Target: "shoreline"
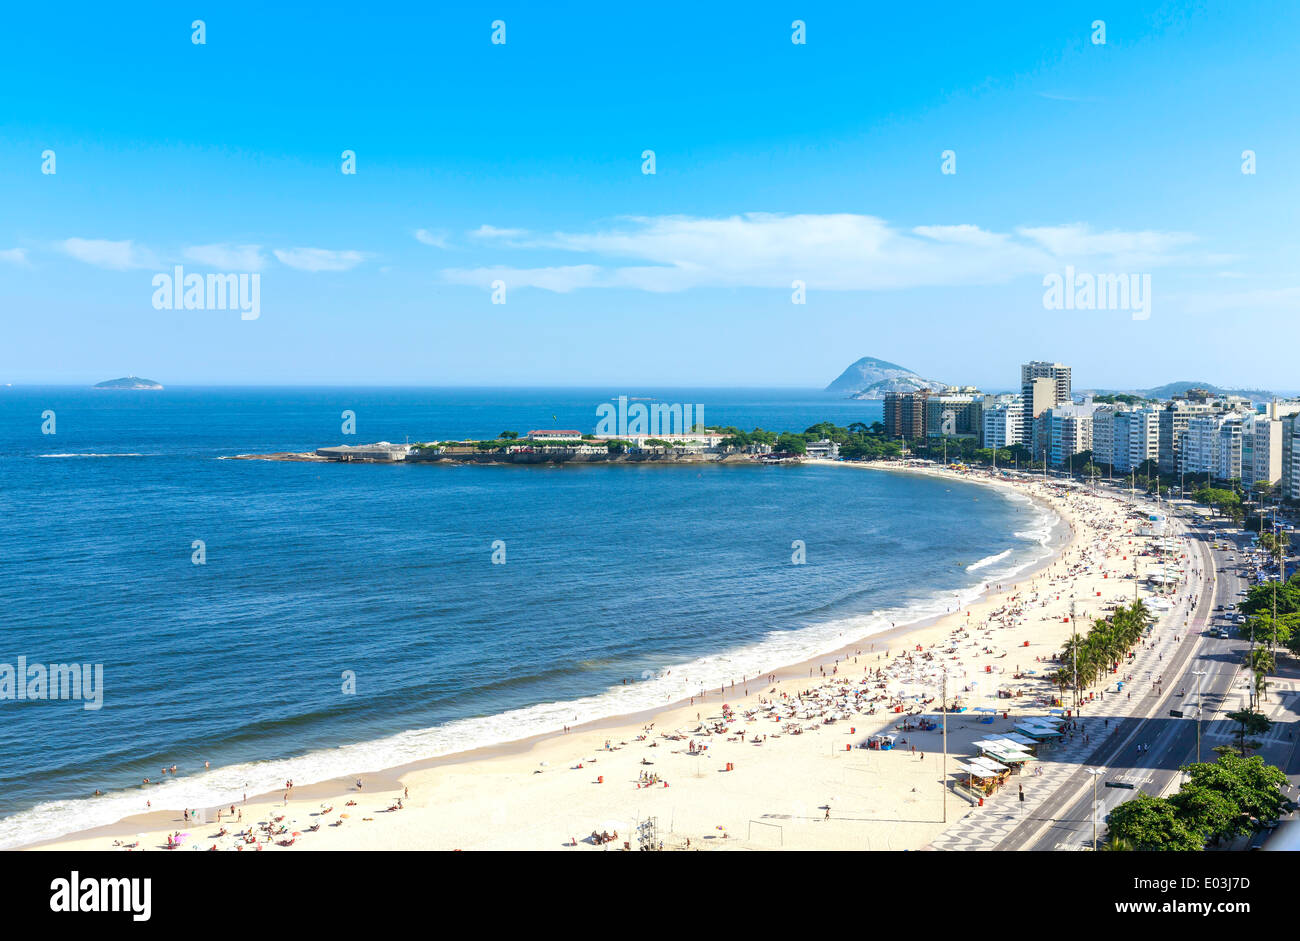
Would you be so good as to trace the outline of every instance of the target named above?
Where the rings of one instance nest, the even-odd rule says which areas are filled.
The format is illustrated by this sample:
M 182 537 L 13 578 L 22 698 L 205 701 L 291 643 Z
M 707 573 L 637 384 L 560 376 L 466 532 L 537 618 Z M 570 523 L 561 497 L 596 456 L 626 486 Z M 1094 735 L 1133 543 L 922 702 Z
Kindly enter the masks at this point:
M 629 712 L 614 713 L 568 727 L 568 731 L 552 729 L 513 739 L 389 766 L 377 770 L 343 775 L 294 787 L 292 800 L 344 800 L 357 792 L 353 782 L 364 778 L 367 792 L 401 790 L 403 780 L 423 772 L 526 756 L 538 747 L 573 736 L 609 732 L 630 724 L 653 723 L 691 703 L 694 697 L 683 698 Z M 1018 584 L 1052 566 L 1079 538 L 1069 518 L 1038 495 L 1009 482 L 932 467 L 906 467 L 884 462 L 854 462 L 810 460 L 808 464 L 923 475 L 1023 494 L 1036 508 L 1052 514 L 1051 535 L 1044 547 L 1046 554 L 1010 576 Z M 763 676 L 776 676 L 776 684 L 809 679 L 819 666 L 846 660 L 865 645 L 890 647 L 908 635 L 931 628 L 952 615 L 952 611 L 930 615 L 850 639 L 830 650 L 764 670 Z M 181 822 L 181 808 L 157 808 L 106 824 L 12 847 L 22 850 L 52 848 L 68 842 L 130 836 Z M 962 601 L 957 610 L 993 605 L 1013 591 L 983 580 L 979 593 Z M 280 790 L 250 794 L 245 805 L 260 806 L 277 800 Z M 752 676 L 747 682 L 758 684 Z

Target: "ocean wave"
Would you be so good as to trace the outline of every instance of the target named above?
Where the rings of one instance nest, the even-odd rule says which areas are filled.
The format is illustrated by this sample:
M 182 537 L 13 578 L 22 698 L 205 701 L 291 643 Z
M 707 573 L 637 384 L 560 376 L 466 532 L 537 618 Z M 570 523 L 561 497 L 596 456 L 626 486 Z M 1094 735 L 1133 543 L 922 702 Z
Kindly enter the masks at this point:
M 146 456 L 142 453 L 130 452 L 121 452 L 119 453 L 54 453 L 37 455 L 38 457 L 47 458 L 94 458 L 117 457 L 141 457 Z
M 1009 548 L 998 554 L 986 557 L 966 567 L 965 571 L 970 572 L 974 572 L 1000 561 L 1006 558 L 1012 554 L 1014 549 Z
M 318 750 L 298 757 L 235 764 L 91 798 L 47 802 L 0 820 L 0 849 L 23 846 L 114 823 L 149 810 L 143 804 L 148 798 L 153 810 L 216 807 L 240 802 L 244 796 L 276 792 L 288 778 L 303 786 L 341 777 L 373 773 L 405 764 L 507 743 L 585 723 L 667 706 L 707 691 L 715 702 L 718 692 L 785 666 L 825 655 L 900 625 L 913 624 L 940 616 L 977 598 L 986 587 L 983 583 L 940 591 L 908 605 L 833 620 L 794 630 L 773 630 L 760 642 L 652 671 L 640 682 L 574 700 L 539 704 L 494 715 L 456 720 L 436 727 L 408 731 L 365 742 Z

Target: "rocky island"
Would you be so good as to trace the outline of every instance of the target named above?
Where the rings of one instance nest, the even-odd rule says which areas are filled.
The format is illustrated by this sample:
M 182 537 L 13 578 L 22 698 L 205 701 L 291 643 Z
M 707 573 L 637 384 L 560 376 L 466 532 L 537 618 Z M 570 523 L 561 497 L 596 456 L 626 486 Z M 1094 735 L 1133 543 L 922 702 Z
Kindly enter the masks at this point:
M 96 383 L 92 388 L 98 390 L 161 390 L 165 387 L 155 381 L 132 376 L 118 378 Z

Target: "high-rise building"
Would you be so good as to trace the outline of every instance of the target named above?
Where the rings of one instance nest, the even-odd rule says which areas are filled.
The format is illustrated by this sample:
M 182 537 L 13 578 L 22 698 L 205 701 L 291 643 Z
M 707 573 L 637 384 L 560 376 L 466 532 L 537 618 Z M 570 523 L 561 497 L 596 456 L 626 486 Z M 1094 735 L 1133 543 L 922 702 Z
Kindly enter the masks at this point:
M 926 401 L 930 394 L 929 390 L 919 390 L 915 392 L 898 393 L 892 392 L 885 394 L 883 413 L 883 423 L 889 436 L 913 439 L 926 437 L 927 425 L 927 416 Z
M 1249 488 L 1258 483 L 1280 484 L 1283 473 L 1283 421 L 1271 418 L 1266 413 L 1248 415 L 1244 421 L 1242 443 L 1242 464 L 1241 477 L 1243 485 Z
M 1118 403 L 1099 405 L 1093 414 L 1093 441 L 1092 450 L 1094 463 L 1113 466 L 1115 449 L 1115 420 L 1117 415 L 1127 410 L 1127 406 Z
M 1065 466 L 1074 455 L 1092 449 L 1092 422 L 1097 406 L 1090 402 L 1082 404 L 1070 404 L 1054 406 L 1040 417 L 1047 441 L 1047 457 L 1053 466 Z
M 1204 402 L 1196 403 L 1181 399 L 1169 403 L 1160 411 L 1158 437 L 1158 465 L 1161 473 L 1171 474 L 1179 472 L 1182 465 L 1181 455 L 1185 433 L 1190 419 L 1196 416 L 1213 414 L 1217 409 L 1215 405 Z
M 991 449 L 1002 449 L 1021 443 L 1023 409 L 1022 396 L 1013 394 L 989 395 L 984 397 L 982 446 Z
M 1224 481 L 1242 477 L 1242 442 L 1245 417 L 1234 412 L 1190 417 L 1182 441 L 1179 472 L 1187 474 L 1208 474 L 1215 480 Z
M 1283 495 L 1290 500 L 1300 500 L 1300 415 L 1292 414 L 1282 419 L 1283 427 Z
M 1060 363 L 1036 361 L 1021 365 L 1021 387 L 1023 407 L 1021 441 L 1030 447 L 1035 456 L 1041 456 L 1046 444 L 1035 437 L 1035 427 L 1043 427 L 1038 421 L 1045 411 L 1058 405 L 1070 404 L 1071 400 L 1071 368 Z
M 962 437 L 979 439 L 983 436 L 982 417 L 984 396 L 976 392 L 958 392 L 949 390 L 941 393 L 931 395 L 926 402 L 926 430 L 929 437 Z
M 1128 473 L 1139 468 L 1148 460 L 1156 459 L 1158 455 L 1159 409 L 1143 408 L 1118 412 L 1114 419 L 1114 437 L 1112 466 L 1117 473 Z
M 1278 421 L 1280 426 L 1280 454 L 1281 476 L 1278 482 L 1281 494 L 1285 499 L 1300 500 L 1300 401 L 1274 401 L 1266 405 L 1265 416 Z

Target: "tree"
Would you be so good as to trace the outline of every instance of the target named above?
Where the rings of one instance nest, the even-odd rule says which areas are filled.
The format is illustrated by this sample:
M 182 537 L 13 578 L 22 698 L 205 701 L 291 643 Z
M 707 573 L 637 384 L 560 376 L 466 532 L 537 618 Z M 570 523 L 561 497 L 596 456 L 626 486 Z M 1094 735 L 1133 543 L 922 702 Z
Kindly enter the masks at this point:
M 1248 650 L 1245 660 L 1246 665 L 1254 672 L 1254 684 L 1256 696 L 1262 701 L 1266 690 L 1266 677 L 1276 668 L 1275 658 L 1271 649 L 1267 646 L 1260 645 Z
M 1267 717 L 1251 709 L 1246 709 L 1235 712 L 1227 713 L 1225 717 L 1239 724 L 1237 732 L 1237 743 L 1235 750 L 1236 755 L 1243 757 L 1250 751 L 1260 747 L 1260 743 L 1256 741 L 1248 741 L 1246 735 L 1261 735 L 1267 732 L 1272 723 Z M 1221 759 L 1231 757 L 1234 749 L 1226 746 L 1221 746 L 1215 750 L 1220 751 Z
M 519 435 L 517 431 L 502 431 L 497 438 L 507 440 L 514 440 L 518 439 Z
M 1278 644 L 1290 647 L 1294 641 L 1299 640 L 1294 636 L 1300 629 L 1300 614 L 1281 615 L 1275 622 L 1270 613 L 1249 616 L 1239 630 L 1241 636 L 1256 643 L 1271 644 L 1276 640 Z
M 1204 839 L 1188 827 L 1171 801 L 1141 793 L 1133 799 L 1117 806 L 1109 815 L 1109 840 L 1117 844 L 1123 842 L 1140 851 L 1201 851 L 1204 847 Z
M 1216 762 L 1187 765 L 1182 770 L 1189 776 L 1184 788 L 1200 788 L 1221 795 L 1232 804 L 1236 815 L 1230 833 L 1249 833 L 1251 820 L 1267 823 L 1276 820 L 1294 805 L 1282 794 L 1282 788 L 1289 783 L 1286 775 L 1278 768 L 1267 764 L 1259 756 L 1243 757 L 1224 753 Z
M 1213 787 L 1189 781 L 1174 795 L 1168 798 L 1178 816 L 1190 831 L 1199 835 L 1205 840 L 1214 842 L 1238 833 L 1242 824 L 1242 815 L 1236 801 Z
M 1273 610 L 1275 590 L 1278 616 L 1300 613 L 1300 573 L 1296 573 L 1286 582 L 1281 584 L 1267 583 L 1254 586 L 1249 589 L 1246 599 L 1237 605 L 1239 611 L 1247 615 L 1271 614 Z
M 775 450 L 797 454 L 806 454 L 806 440 L 801 436 L 786 432 L 779 435 L 775 446 Z
M 1241 513 L 1241 500 L 1239 495 L 1231 490 L 1208 487 L 1194 492 L 1194 499 L 1199 503 L 1210 506 L 1225 515 L 1232 516 L 1234 512 Z

